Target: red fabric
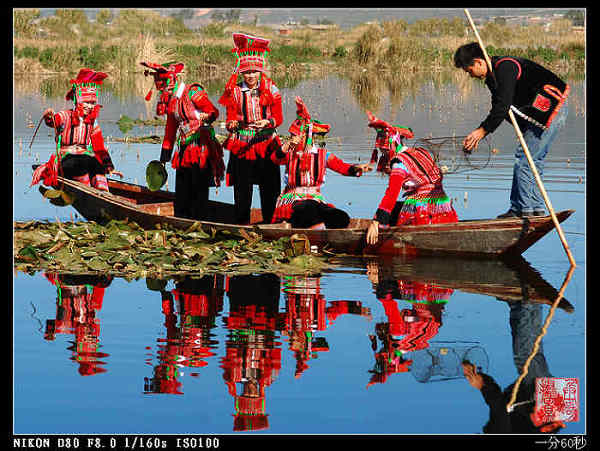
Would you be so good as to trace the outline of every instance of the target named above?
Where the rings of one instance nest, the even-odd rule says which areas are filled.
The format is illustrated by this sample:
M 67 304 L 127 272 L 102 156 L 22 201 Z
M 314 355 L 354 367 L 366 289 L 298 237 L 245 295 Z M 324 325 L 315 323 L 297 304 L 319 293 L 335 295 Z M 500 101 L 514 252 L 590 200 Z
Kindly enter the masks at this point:
M 82 68 L 78 74 L 77 78 L 69 80 L 71 85 L 76 85 L 76 87 L 69 90 L 65 96 L 66 100 L 72 100 L 74 96 L 77 103 L 86 102 L 97 99 L 97 87 L 91 86 L 79 86 L 85 83 L 93 83 L 99 86 L 103 84 L 103 81 L 108 75 L 102 72 L 97 72 L 88 68 Z
M 272 118 L 274 122 L 274 128 L 279 127 L 283 122 L 282 99 L 279 91 L 273 81 L 262 74 L 259 89 L 259 106 L 267 108 L 267 116 L 261 119 L 268 119 Z M 226 98 L 226 122 L 235 121 L 242 122 L 246 119 L 243 117 L 242 108 L 243 96 L 241 92 L 241 85 L 238 84 L 233 87 L 232 94 Z
M 394 168 L 390 174 L 388 184 L 384 196 L 380 202 L 378 209 L 391 213 L 397 201 L 404 182 L 409 173 L 400 168 Z
M 327 167 L 343 175 L 347 176 L 351 175 L 350 170 L 354 165 L 346 163 L 336 156 L 330 152 L 327 162 Z
M 198 84 L 186 85 L 179 99 L 174 96 L 170 98 L 167 111 L 167 121 L 162 146 L 163 152 L 169 157 L 176 142 L 178 130 L 182 129 L 181 140 L 199 132 L 199 137 L 187 144 L 183 144 L 183 159 L 177 151 L 172 158 L 172 167 L 176 169 L 180 167 L 190 167 L 196 163 L 201 168 L 205 168 L 210 160 L 215 185 L 220 187 L 220 182 L 225 170 L 223 159 L 223 151 L 220 144 L 203 125 L 211 122 L 218 118 L 219 112 L 209 99 L 204 89 Z M 197 120 L 196 112 L 205 113 L 209 115 L 206 121 Z M 181 120 L 177 120 L 177 115 Z

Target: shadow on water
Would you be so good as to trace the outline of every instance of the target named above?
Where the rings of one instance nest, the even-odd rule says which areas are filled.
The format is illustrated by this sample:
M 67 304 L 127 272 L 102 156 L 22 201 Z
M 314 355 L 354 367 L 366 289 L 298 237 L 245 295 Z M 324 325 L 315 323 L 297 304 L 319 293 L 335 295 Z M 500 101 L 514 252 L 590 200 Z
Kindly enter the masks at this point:
M 318 276 L 295 276 L 270 274 L 185 276 L 169 279 L 146 279 L 145 289 L 160 302 L 163 321 L 159 329 L 163 331 L 155 339 L 156 352 L 146 354 L 145 363 L 152 371 L 143 375 L 143 394 L 185 395 L 182 380 L 185 369 L 192 378 L 218 363 L 223 379 L 214 381 L 215 390 L 226 392 L 233 405 L 233 431 L 269 430 L 269 392 L 285 364 L 284 352 L 290 354 L 295 380 L 306 376 L 318 355 L 337 353 L 327 338 L 332 337 L 337 342 L 334 323 L 347 315 L 369 322 L 373 319 L 372 310 L 383 308 L 385 319 L 370 326 L 369 336 L 374 364 L 363 376 L 368 387 L 378 384 L 393 384 L 389 378 L 401 373 L 410 373 L 418 383 L 444 382 L 465 377 L 465 365 L 473 365 L 483 385 L 482 397 L 491 410 L 483 432 L 539 432 L 541 427 L 532 423 L 534 377 L 551 377 L 541 344 L 530 364 L 526 377 L 521 381 L 514 411 L 507 414 L 506 404 L 514 384 L 502 391 L 488 371 L 490 358 L 484 346 L 476 340 L 451 341 L 435 340 L 444 325 L 445 312 L 452 309 L 452 298 L 459 292 L 477 295 L 478 303 L 493 299 L 506 303 L 513 342 L 513 362 L 520 373 L 542 327 L 542 307 L 549 304 L 567 313 L 575 311 L 573 305 L 555 289 L 523 258 L 507 260 L 470 260 L 451 258 L 395 258 L 374 259 L 346 258 L 338 260 L 339 270 Z M 55 288 L 56 318 L 46 320 L 44 339 L 51 342 L 60 334 L 74 337 L 68 348 L 81 376 L 111 372 L 110 358 L 118 359 L 118 348 L 110 355 L 102 351 L 99 315 L 106 290 L 111 290 L 112 276 L 44 273 L 44 277 Z M 335 277 L 337 273 L 367 274 L 376 301 L 326 300 L 321 284 L 323 275 Z M 278 397 L 273 410 L 281 411 Z M 477 387 L 469 375 L 465 381 Z M 292 383 L 284 378 L 279 384 Z

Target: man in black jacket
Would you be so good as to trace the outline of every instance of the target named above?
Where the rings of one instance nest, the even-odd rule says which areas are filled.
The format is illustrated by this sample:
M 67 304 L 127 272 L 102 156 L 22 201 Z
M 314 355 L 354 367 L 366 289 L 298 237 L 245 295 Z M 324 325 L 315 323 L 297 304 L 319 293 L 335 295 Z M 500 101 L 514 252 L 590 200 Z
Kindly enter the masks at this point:
M 474 42 L 462 46 L 455 51 L 454 62 L 456 67 L 462 69 L 472 77 L 484 80 L 492 95 L 492 108 L 483 122 L 464 139 L 463 146 L 466 151 L 470 151 L 477 147 L 480 140 L 488 134 L 494 132 L 504 119 L 509 120 L 509 110 L 513 111 L 539 175 L 543 176 L 544 160 L 560 128 L 565 122 L 568 110 L 565 103 L 569 93 L 569 86 L 549 70 L 530 60 L 516 57 L 499 56 L 491 58 L 493 73 L 488 69 L 483 52 L 478 43 Z M 523 148 L 520 144 L 516 149 L 509 211 L 497 217 L 536 216 L 545 215 L 544 202 L 526 158 Z

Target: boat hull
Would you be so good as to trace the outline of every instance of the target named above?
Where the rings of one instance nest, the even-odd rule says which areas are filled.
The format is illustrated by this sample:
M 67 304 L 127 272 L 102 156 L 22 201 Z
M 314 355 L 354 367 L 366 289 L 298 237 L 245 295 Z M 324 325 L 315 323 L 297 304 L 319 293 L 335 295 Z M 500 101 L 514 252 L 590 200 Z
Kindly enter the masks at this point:
M 457 223 L 391 227 L 381 231 L 378 244 L 373 246 L 366 245 L 366 232 L 370 219 L 352 218 L 348 228 L 319 230 L 307 229 L 293 229 L 287 224 L 261 224 L 260 210 L 253 209 L 250 226 L 233 224 L 235 210 L 233 205 L 210 200 L 206 220 L 200 221 L 173 216 L 174 193 L 165 191 L 153 192 L 141 186 L 109 179 L 109 194 L 74 181 L 60 178 L 64 190 L 75 196 L 73 207 L 86 219 L 102 223 L 112 219 L 133 221 L 144 228 L 151 229 L 162 223 L 178 229 L 187 229 L 198 221 L 203 227 L 235 232 L 241 229 L 259 231 L 268 240 L 300 234 L 306 235 L 311 244 L 326 250 L 353 255 L 403 255 L 412 256 L 449 255 L 486 258 L 521 254 L 554 228 L 551 216 L 520 218 L 464 220 Z M 559 222 L 566 220 L 575 210 L 567 210 L 556 213 Z

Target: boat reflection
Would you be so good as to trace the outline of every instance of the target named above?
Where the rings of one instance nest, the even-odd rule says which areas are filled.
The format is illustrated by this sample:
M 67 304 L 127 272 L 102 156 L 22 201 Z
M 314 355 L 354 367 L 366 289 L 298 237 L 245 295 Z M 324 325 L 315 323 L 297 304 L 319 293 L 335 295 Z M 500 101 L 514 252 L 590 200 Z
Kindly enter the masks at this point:
M 95 315 L 101 309 L 105 290 L 112 282 L 112 276 L 99 276 L 43 273 L 47 280 L 55 286 L 57 291 L 56 308 L 56 319 L 47 319 L 44 337 L 47 341 L 54 341 L 57 334 L 67 334 L 75 336 L 68 349 L 72 352 L 70 359 L 78 364 L 78 373 L 83 376 L 93 375 L 106 372 L 105 362 L 101 360 L 110 355 L 100 351 L 100 320 Z
M 144 377 L 144 394 L 182 394 L 182 384 L 178 379 L 182 368 L 198 369 L 208 365 L 207 359 L 216 355 L 214 351 L 218 344 L 211 332 L 216 326 L 216 318 L 223 310 L 223 276 L 213 275 L 200 278 L 187 277 L 176 282 L 176 288 L 168 292 L 165 288 L 167 284 L 166 280 L 147 279 L 147 288 L 161 293 L 162 311 L 165 319 L 166 337 L 158 339 L 158 364 L 154 366 L 152 378 Z M 191 376 L 197 376 L 198 372 L 192 372 Z
M 457 292 L 476 293 L 483 303 L 486 298 L 504 301 L 507 306 L 507 320 L 513 333 L 513 350 L 516 369 L 521 372 L 541 327 L 543 306 L 552 305 L 570 313 L 575 309 L 522 258 L 510 261 L 421 258 L 381 258 L 373 260 L 348 259 L 345 266 L 364 275 L 364 266 L 376 297 L 366 304 L 364 300 L 326 300 L 322 276 L 297 276 L 272 274 L 184 276 L 171 280 L 146 279 L 146 287 L 155 299 L 160 299 L 165 329 L 157 339 L 157 350 L 145 358 L 152 372 L 144 378 L 144 394 L 184 394 L 182 379 L 183 369 L 198 377 L 209 364 L 222 370 L 221 396 L 232 397 L 233 432 L 269 430 L 268 392 L 288 361 L 292 362 L 289 369 L 296 379 L 311 371 L 321 371 L 327 362 L 315 361 L 323 353 L 334 353 L 327 339 L 342 315 L 354 315 L 367 321 L 372 319 L 371 308 L 384 311 L 385 319 L 368 326 L 374 361 L 366 386 L 389 383 L 390 375 L 409 372 L 421 384 L 460 378 L 480 388 L 480 379 L 486 388 L 481 390 L 484 401 L 490 405 L 490 418 L 484 432 L 524 431 L 523 421 L 529 421 L 533 431 L 536 427 L 529 415 L 534 405 L 530 402 L 536 377 L 551 377 L 542 346 L 530 362 L 527 375 L 516 392 L 516 412 L 521 423 L 501 415 L 500 404 L 505 405 L 512 386 L 502 391 L 488 372 L 488 355 L 478 342 L 443 342 L 436 339 L 444 324 L 445 312 L 452 307 L 452 298 Z M 81 375 L 97 374 L 106 371 L 104 359 L 109 355 L 100 351 L 100 328 L 97 313 L 101 308 L 104 291 L 112 282 L 111 276 L 45 274 L 46 278 L 57 286 L 56 319 L 47 321 L 45 339 L 51 340 L 59 333 L 74 335 L 72 360 L 77 361 Z
M 485 261 L 453 259 L 397 259 L 367 261 L 367 273 L 375 289 L 376 296 L 383 305 L 388 321 L 375 324 L 375 335 L 370 335 L 376 362 L 369 385 L 385 382 L 392 373 L 412 372 L 416 380 L 423 383 L 464 377 L 469 384 L 481 392 L 482 398 L 489 408 L 489 418 L 483 427 L 483 433 L 553 433 L 565 427 L 557 413 L 549 417 L 545 415 L 544 409 L 536 408 L 535 393 L 537 378 L 552 378 L 541 339 L 556 307 L 570 314 L 575 309 L 562 295 L 572 273 L 572 268 L 559 292 L 550 285 L 523 259 Z M 488 372 L 488 357 L 485 349 L 475 343 L 449 343 L 431 342 L 442 325 L 442 313 L 454 290 L 488 295 L 507 304 L 506 318 L 511 329 L 513 358 L 519 378 L 503 390 Z M 570 413 L 579 408 L 566 395 L 557 397 Z M 411 307 L 399 310 L 395 299 L 411 302 Z M 544 325 L 543 304 L 552 306 Z M 377 338 L 383 344 L 377 351 Z

